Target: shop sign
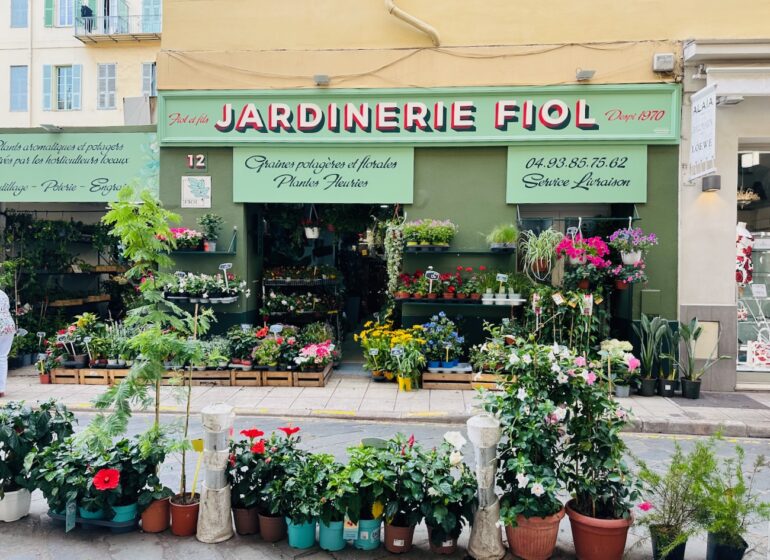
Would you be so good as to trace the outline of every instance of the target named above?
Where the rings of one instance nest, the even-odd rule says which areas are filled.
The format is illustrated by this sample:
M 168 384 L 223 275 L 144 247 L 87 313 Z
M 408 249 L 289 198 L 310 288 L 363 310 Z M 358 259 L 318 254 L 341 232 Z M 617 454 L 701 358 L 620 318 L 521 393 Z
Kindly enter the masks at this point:
M 690 181 L 716 171 L 716 85 L 710 85 L 691 95 L 691 124 L 689 165 L 690 169 Z
M 508 149 L 506 202 L 512 204 L 536 203 L 646 203 L 647 179 L 647 146 L 564 145 L 560 146 L 515 146 Z
M 211 186 L 211 176 L 181 176 L 181 208 L 211 208 L 212 191 Z
M 116 200 L 118 191 L 124 186 L 129 185 L 158 192 L 159 148 L 155 133 L 71 133 L 0 134 L 0 201 L 9 202 L 106 202 Z
M 438 144 L 507 143 L 523 141 L 624 140 L 676 144 L 679 139 L 679 86 L 671 84 L 635 85 L 562 86 L 531 88 L 479 88 L 336 90 L 203 91 L 165 92 L 161 94 L 159 129 L 163 145 L 231 145 L 261 143 L 313 144 L 375 143 Z
M 333 147 L 319 148 L 278 146 L 261 148 L 234 148 L 233 153 L 233 202 L 294 203 L 411 203 L 413 198 L 413 149 L 405 147 L 371 148 Z

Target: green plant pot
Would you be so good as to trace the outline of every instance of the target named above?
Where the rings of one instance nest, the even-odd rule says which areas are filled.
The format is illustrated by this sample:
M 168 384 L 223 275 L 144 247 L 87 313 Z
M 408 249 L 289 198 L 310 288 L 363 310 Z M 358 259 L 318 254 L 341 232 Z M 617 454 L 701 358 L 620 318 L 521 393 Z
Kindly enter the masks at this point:
M 343 535 L 343 521 L 333 521 L 328 526 L 322 522 L 319 523 L 319 542 L 321 549 L 329 551 L 338 551 L 344 549 L 346 544 Z
M 132 521 L 136 519 L 138 514 L 137 507 L 137 503 L 121 506 L 113 506 L 114 515 L 110 521 L 117 522 L 127 522 Z
M 105 510 L 94 511 L 96 512 L 89 511 L 82 507 L 78 508 L 78 516 L 83 519 L 90 520 L 105 520 L 107 516 Z
M 380 539 L 382 519 L 366 520 L 360 520 L 358 537 L 354 543 L 356 548 L 364 550 L 373 550 L 378 548 L 380 544 Z
M 288 542 L 290 547 L 300 549 L 305 549 L 313 547 L 315 544 L 315 539 L 316 521 L 300 524 L 295 524 L 287 516 L 286 521 L 288 532 Z

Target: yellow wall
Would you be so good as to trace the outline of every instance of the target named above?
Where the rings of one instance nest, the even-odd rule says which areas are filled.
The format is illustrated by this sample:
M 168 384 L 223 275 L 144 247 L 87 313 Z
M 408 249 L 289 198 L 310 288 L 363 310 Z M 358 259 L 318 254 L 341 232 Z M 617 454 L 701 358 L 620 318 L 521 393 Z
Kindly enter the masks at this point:
M 331 87 L 402 87 L 407 86 L 553 84 L 572 82 L 576 67 L 597 69 L 593 83 L 648 82 L 672 79 L 655 75 L 651 68 L 653 52 L 679 52 L 678 42 L 688 38 L 766 38 L 770 9 L 768 0 L 735 0 L 728 5 L 718 0 L 598 0 L 577 2 L 573 0 L 523 1 L 499 0 L 397 0 L 398 6 L 435 27 L 441 38 L 441 47 L 434 49 L 428 37 L 388 14 L 384 0 L 296 0 L 280 2 L 244 0 L 165 0 L 162 50 L 159 60 L 159 86 L 163 89 L 228 89 L 313 87 L 312 76 L 320 73 L 332 76 Z

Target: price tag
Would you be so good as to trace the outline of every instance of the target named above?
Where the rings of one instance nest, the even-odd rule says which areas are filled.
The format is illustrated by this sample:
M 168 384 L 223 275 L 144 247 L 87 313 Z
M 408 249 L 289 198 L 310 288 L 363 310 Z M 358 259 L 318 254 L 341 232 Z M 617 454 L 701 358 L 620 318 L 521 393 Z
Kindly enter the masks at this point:
M 41 339 L 45 338 L 46 333 L 41 331 L 36 333 L 36 336 Z
M 88 336 L 83 338 L 83 342 L 86 343 L 86 344 L 91 342 L 92 341 L 92 337 Z
M 62 343 L 66 342 L 67 338 L 66 339 L 66 335 L 57 335 L 56 340 L 57 342 Z
M 77 507 L 76 503 L 73 501 L 67 503 L 65 511 L 65 532 L 70 532 L 75 526 Z
M 499 283 L 504 283 L 508 281 L 509 277 L 507 274 L 499 273 L 496 276 L 496 281 L 501 282 Z
M 767 289 L 765 284 L 758 284 L 752 283 L 750 286 L 753 299 L 754 298 L 759 299 L 763 298 L 767 298 Z
M 17 331 L 17 336 L 22 337 L 27 336 L 25 335 L 29 334 L 27 330 L 23 328 L 19 328 Z
M 373 356 L 377 356 L 379 353 L 379 349 L 375 348 L 373 348 L 369 350 L 369 355 Z
M 504 318 L 502 319 L 502 323 L 504 326 L 508 326 L 510 323 L 510 319 L 508 318 Z
M 274 334 L 278 334 L 282 332 L 284 328 L 282 324 L 274 324 L 269 327 L 269 331 Z
M 537 293 L 533 293 L 532 298 L 532 309 L 536 316 L 542 315 L 542 307 L 540 303 L 541 301 L 541 295 Z
M 391 351 L 391 355 L 395 357 L 400 357 L 404 355 L 404 351 L 403 347 L 399 346 L 395 346 Z
M 359 528 L 359 524 L 352 522 L 346 515 L 345 518 L 343 528 L 343 540 L 354 540 L 358 539 Z
M 429 270 L 425 272 L 425 277 L 429 280 L 438 280 L 440 279 L 440 275 L 437 271 L 433 270 Z
M 564 298 L 561 293 L 557 292 L 552 295 L 552 299 L 557 306 L 562 306 L 565 302 Z
M 603 298 L 600 296 L 596 296 L 594 300 L 595 305 L 599 305 L 603 302 Z
M 232 263 L 223 263 L 219 265 L 219 269 L 223 271 L 224 271 L 228 270 L 232 268 Z
M 581 308 L 583 316 L 591 316 L 593 312 L 593 308 L 594 302 L 592 294 L 585 294 L 582 298 L 582 304 Z

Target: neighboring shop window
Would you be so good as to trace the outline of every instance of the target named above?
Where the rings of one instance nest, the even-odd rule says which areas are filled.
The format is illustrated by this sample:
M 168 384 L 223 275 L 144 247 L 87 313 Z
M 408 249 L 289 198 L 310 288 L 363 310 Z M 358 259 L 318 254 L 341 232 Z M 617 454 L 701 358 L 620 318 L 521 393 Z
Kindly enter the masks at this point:
M 56 27 L 69 27 L 74 25 L 74 0 L 56 0 Z
M 28 111 L 28 66 L 10 66 L 10 111 L 17 112 L 24 112 Z
M 28 27 L 28 0 L 11 0 L 11 28 L 24 28 Z
M 98 64 L 98 90 L 97 95 L 98 103 L 97 105 L 98 109 L 116 109 L 116 64 L 110 63 L 108 64 Z
M 157 96 L 156 69 L 156 63 L 152 62 L 153 63 L 142 63 L 142 94 L 145 96 Z
M 45 65 L 43 69 L 43 110 L 81 110 L 81 83 L 82 65 L 55 66 Z

